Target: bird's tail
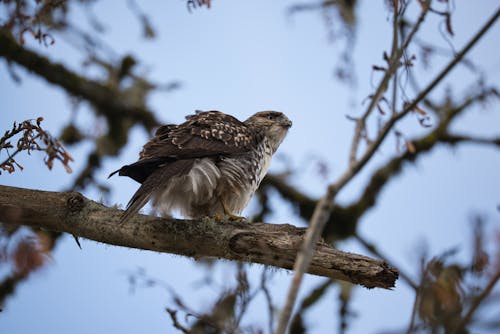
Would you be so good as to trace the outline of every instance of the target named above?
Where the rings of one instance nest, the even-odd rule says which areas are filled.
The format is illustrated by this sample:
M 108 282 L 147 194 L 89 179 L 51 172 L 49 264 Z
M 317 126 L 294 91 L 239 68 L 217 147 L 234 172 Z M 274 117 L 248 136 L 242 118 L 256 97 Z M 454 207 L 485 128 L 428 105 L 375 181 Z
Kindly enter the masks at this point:
M 148 177 L 145 180 L 133 196 L 127 205 L 127 207 L 120 220 L 120 224 L 124 223 L 134 215 L 138 213 L 141 208 L 159 191 L 167 187 L 172 177 L 184 175 L 193 167 L 193 160 L 177 160 L 177 161 L 161 166 L 161 165 Z
M 151 187 L 146 180 L 139 188 L 128 203 L 126 209 L 122 215 L 119 223 L 121 224 L 127 221 L 133 216 L 138 213 L 141 208 L 147 203 L 153 194 L 154 188 Z

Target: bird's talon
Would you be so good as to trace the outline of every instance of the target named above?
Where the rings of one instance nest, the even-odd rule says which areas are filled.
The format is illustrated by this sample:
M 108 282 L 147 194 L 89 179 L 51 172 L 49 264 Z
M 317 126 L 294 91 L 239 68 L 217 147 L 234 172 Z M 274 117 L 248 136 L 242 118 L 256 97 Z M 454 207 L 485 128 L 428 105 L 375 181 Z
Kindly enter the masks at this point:
M 224 220 L 225 215 L 220 213 L 218 213 L 213 216 L 216 221 L 220 221 Z
M 231 214 L 223 213 L 218 213 L 213 216 L 215 220 L 220 221 L 234 221 L 232 222 L 241 221 L 239 222 L 244 221 L 247 219 L 244 217 L 240 216 Z
M 230 221 L 245 221 L 246 219 L 246 218 L 241 216 L 229 214 L 226 215 Z

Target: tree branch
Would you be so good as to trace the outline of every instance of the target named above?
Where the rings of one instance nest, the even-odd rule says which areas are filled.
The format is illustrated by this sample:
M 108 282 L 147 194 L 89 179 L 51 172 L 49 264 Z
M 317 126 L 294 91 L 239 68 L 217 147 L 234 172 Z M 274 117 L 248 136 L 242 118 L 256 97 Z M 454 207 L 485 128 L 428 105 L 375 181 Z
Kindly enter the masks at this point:
M 159 218 L 141 215 L 122 225 L 118 224 L 122 211 L 114 208 L 109 208 L 90 200 L 75 192 L 49 192 L 4 186 L 0 186 L 0 221 L 4 223 L 27 225 L 67 233 L 113 245 L 177 254 L 196 258 L 208 256 L 232 260 L 259 263 L 289 269 L 293 267 L 296 255 L 302 242 L 305 229 L 286 224 L 280 225 L 229 221 L 217 222 L 210 218 L 191 221 Z M 344 280 L 370 288 L 376 287 L 389 288 L 393 287 L 398 276 L 398 271 L 383 261 L 373 259 L 363 256 L 336 250 L 318 241 L 309 270 L 311 274 Z
M 453 333 L 463 333 L 466 326 L 470 323 L 472 319 L 474 314 L 481 304 L 491 293 L 493 289 L 500 279 L 500 269 L 498 269 L 489 282 L 483 291 L 473 300 L 469 309 L 465 314 L 458 325 L 454 329 Z
M 355 203 L 348 207 L 352 212 L 352 216 L 358 218 L 365 212 L 376 204 L 378 196 L 389 180 L 400 173 L 405 162 L 413 161 L 423 154 L 429 152 L 439 144 L 447 144 L 454 145 L 466 142 L 495 146 L 500 146 L 500 138 L 487 138 L 473 137 L 465 135 L 456 135 L 448 133 L 451 122 L 474 104 L 485 100 L 491 96 L 497 96 L 498 94 L 495 89 L 486 89 L 479 93 L 469 97 L 459 105 L 442 112 L 443 115 L 440 120 L 435 129 L 427 134 L 417 138 L 409 140 L 414 148 L 414 152 L 407 151 L 403 154 L 393 158 L 375 171 L 360 197 Z
M 338 193 L 366 164 L 371 158 L 395 124 L 415 108 L 419 102 L 427 96 L 442 80 L 461 60 L 464 56 L 481 38 L 493 25 L 500 15 L 500 7 L 492 16 L 471 39 L 449 64 L 444 68 L 424 90 L 420 92 L 414 100 L 406 105 L 401 112 L 392 115 L 390 119 L 384 124 L 374 141 L 370 143 L 360 159 L 355 161 L 349 167 L 339 178 L 336 182 L 328 186 L 325 194 L 319 201 L 315 209 L 305 236 L 303 244 L 294 265 L 294 275 L 287 296 L 284 307 L 281 312 L 277 329 L 275 334 L 284 334 L 302 281 L 303 274 L 307 269 L 311 260 L 313 248 L 320 236 L 329 218 L 333 205 L 333 201 Z
M 362 131 L 365 125 L 367 119 L 387 89 L 390 79 L 396 74 L 399 67 L 401 66 L 400 59 L 408 47 L 417 31 L 418 31 L 428 12 L 429 12 L 431 0 L 429 0 L 423 7 L 418 19 L 411 31 L 403 43 L 401 47 L 398 48 L 398 34 L 397 30 L 398 24 L 398 2 L 394 1 L 393 34 L 393 38 L 391 55 L 388 61 L 388 67 L 382 79 L 378 85 L 376 91 L 370 99 L 370 102 L 366 110 L 361 117 L 357 120 L 349 157 L 349 166 L 351 167 L 355 166 Z M 395 113 L 396 109 L 391 112 Z
M 0 56 L 23 67 L 27 70 L 44 78 L 49 82 L 59 86 L 69 93 L 75 96 L 80 97 L 90 102 L 102 114 L 112 118 L 121 118 L 126 116 L 135 122 L 143 124 L 149 130 L 158 125 L 159 123 L 153 113 L 142 105 L 138 105 L 132 102 L 125 96 L 118 96 L 119 92 L 99 83 L 95 81 L 84 78 L 69 70 L 61 64 L 55 63 L 44 57 L 19 45 L 7 30 L 0 28 Z

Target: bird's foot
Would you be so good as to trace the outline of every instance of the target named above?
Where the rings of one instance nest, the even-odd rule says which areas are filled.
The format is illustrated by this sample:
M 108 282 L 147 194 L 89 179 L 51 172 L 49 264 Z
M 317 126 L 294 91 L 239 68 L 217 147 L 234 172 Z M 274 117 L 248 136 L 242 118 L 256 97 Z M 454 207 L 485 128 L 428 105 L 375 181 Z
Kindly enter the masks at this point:
M 218 221 L 229 221 L 233 222 L 237 221 L 241 222 L 242 221 L 246 221 L 246 218 L 241 216 L 225 213 L 218 213 L 214 215 L 214 219 Z

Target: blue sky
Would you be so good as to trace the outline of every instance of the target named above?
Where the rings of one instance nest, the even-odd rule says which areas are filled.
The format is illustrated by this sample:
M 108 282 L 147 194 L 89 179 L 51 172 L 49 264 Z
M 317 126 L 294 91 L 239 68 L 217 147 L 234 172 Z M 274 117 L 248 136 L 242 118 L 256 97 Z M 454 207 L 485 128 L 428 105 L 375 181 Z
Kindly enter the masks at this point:
M 142 8 L 150 16 L 159 36 L 153 41 L 141 40 L 139 25 L 126 6 L 113 2 L 97 2 L 94 11 L 108 29 L 104 38 L 118 53 L 129 52 L 143 62 L 140 69 L 156 82 L 182 81 L 182 89 L 171 93 L 159 92 L 150 97 L 150 105 L 162 121 L 177 122 L 196 109 L 218 109 L 243 119 L 260 110 L 273 109 L 285 112 L 295 123 L 278 152 L 289 158 L 299 171 L 291 181 L 312 196 L 319 196 L 325 191 L 325 183 L 333 181 L 346 167 L 353 125 L 345 118 L 345 114 L 360 115 L 362 100 L 372 92 L 377 77 L 371 77 L 371 65 L 382 63 L 382 53 L 390 46 L 391 24 L 382 1 L 360 1 L 356 41 L 352 56 L 358 81 L 354 88 L 334 80 L 333 70 L 343 43 L 329 43 L 325 23 L 320 12 L 298 14 L 290 18 L 285 15 L 290 1 L 238 1 L 214 0 L 210 10 L 200 9 L 190 14 L 182 1 L 145 4 Z M 111 331 L 161 333 L 173 331 L 163 307 L 171 305 L 168 293 L 159 287 L 130 292 L 126 274 L 141 266 L 153 277 L 161 279 L 183 296 L 194 309 L 203 310 L 217 295 L 217 290 L 198 288 L 193 283 L 208 274 L 193 260 L 171 255 L 121 248 L 83 240 L 83 251 L 77 248 L 72 238 L 65 238 L 56 248 L 51 263 L 21 286 L 0 315 L 0 331 L 7 333 L 30 333 L 35 331 L 51 333 L 107 333 Z M 461 246 L 461 257 L 469 254 L 469 217 L 477 211 L 489 218 L 488 229 L 498 231 L 499 214 L 495 208 L 500 202 L 500 155 L 493 149 L 465 145 L 457 149 L 439 148 L 405 168 L 403 174 L 394 179 L 380 197 L 378 206 L 363 217 L 359 233 L 378 244 L 405 271 L 415 274 L 419 247 L 424 241 L 433 255 L 455 246 Z M 60 89 L 17 69 L 23 80 L 20 85 L 13 83 L 3 62 L 0 66 L 0 129 L 8 129 L 13 121 L 44 116 L 44 127 L 55 134 L 70 120 L 71 102 Z M 400 281 L 394 291 L 355 289 L 352 307 L 359 317 L 351 323 L 351 333 L 401 328 L 408 323 L 413 301 L 411 291 Z M 71 184 L 72 178 L 59 165 L 50 172 L 43 167 L 39 156 L 20 159 L 26 170 L 11 175 L 1 174 L 1 184 L 48 190 L 59 190 Z M 498 6 L 498 1 L 486 0 L 479 3 L 457 1 L 453 21 L 455 33 L 452 43 L 459 50 Z M 498 23 L 469 55 L 488 75 L 488 82 L 500 85 L 500 60 L 497 48 L 500 29 Z M 456 129 L 486 135 L 498 135 L 500 120 L 496 104 L 487 109 L 477 107 L 456 122 Z M 338 291 L 335 287 L 319 306 L 310 311 L 308 319 L 313 333 L 329 332 L 338 325 L 336 297 Z M 107 160 L 97 176 L 103 181 L 109 172 L 135 159 L 148 134 L 135 128 L 126 147 L 117 159 Z M 346 202 L 358 195 L 372 170 L 395 153 L 393 139 L 388 140 L 369 167 L 340 194 L 339 201 Z M 75 69 L 79 68 L 81 59 L 77 53 L 62 40 L 48 48 L 32 43 L 32 47 Z M 474 76 L 461 66 L 432 95 L 443 96 L 446 85 L 453 85 L 456 97 L 473 88 Z M 113 189 L 111 201 L 124 205 L 138 185 L 123 177 L 104 181 Z M 274 301 L 281 306 L 291 278 L 290 273 L 278 269 L 273 280 Z M 304 225 L 292 215 L 292 210 L 275 199 L 276 210 L 269 222 Z M 222 261 L 211 273 L 221 285 L 232 286 L 234 269 Z M 428 18 L 422 37 L 443 45 L 438 19 Z M 312 155 L 326 161 L 331 171 L 327 180 L 318 177 L 313 164 L 303 165 Z M 76 119 L 89 132 L 93 131 L 94 121 L 83 104 Z M 71 149 L 76 171 L 83 166 L 88 144 Z M 445 61 L 435 61 L 429 71 L 417 70 L 423 87 Z M 409 136 L 423 132 L 416 120 L 409 120 L 400 126 Z M 256 321 L 266 325 L 260 302 L 252 309 L 247 324 Z M 338 245 L 344 250 L 368 253 L 349 240 Z M 323 280 L 308 275 L 301 295 Z M 276 158 L 270 170 L 279 172 L 285 166 Z M 252 265 L 252 279 L 257 280 L 262 267 Z M 102 197 L 97 190 L 84 193 L 97 201 Z M 81 14 L 71 13 L 78 22 L 85 22 Z

